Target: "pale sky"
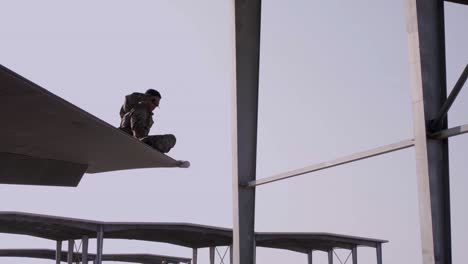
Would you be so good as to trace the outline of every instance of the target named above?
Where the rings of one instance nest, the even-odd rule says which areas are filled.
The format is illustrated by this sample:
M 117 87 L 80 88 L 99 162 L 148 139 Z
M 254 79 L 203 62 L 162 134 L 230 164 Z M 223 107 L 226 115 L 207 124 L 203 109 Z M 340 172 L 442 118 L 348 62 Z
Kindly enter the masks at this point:
M 78 188 L 41 187 L 0 185 L 0 211 L 18 211 L 108 221 L 159 221 L 188 222 L 232 228 L 231 117 L 230 93 L 233 68 L 232 1 L 209 0 L 111 1 L 82 1 L 78 2 L 52 1 L 0 0 L 0 63 L 85 110 L 116 126 L 119 122 L 118 110 L 126 94 L 153 88 L 162 93 L 161 108 L 157 110 L 152 134 L 173 133 L 178 137 L 177 146 L 169 153 L 173 158 L 191 160 L 191 169 L 146 169 L 85 175 Z M 408 49 L 406 35 L 404 1 L 366 0 L 345 1 L 263 0 L 258 143 L 258 179 L 263 177 L 413 137 L 409 85 Z M 421 259 L 414 154 L 412 148 L 375 158 L 259 187 L 257 191 L 256 231 L 329 232 L 390 240 L 383 248 L 384 263 L 420 263 Z M 468 238 L 466 205 L 468 184 L 466 161 L 468 135 L 450 139 L 452 204 L 453 263 L 462 263 Z M 468 23 L 468 6 L 446 3 L 447 84 L 450 90 L 468 61 L 468 38 L 465 34 Z M 148 253 L 191 257 L 191 249 L 158 243 L 118 240 L 104 240 L 104 253 Z M 26 236 L 0 234 L 0 248 L 55 248 L 55 242 Z M 258 248 L 257 263 L 306 263 L 306 255 L 287 251 Z M 468 91 L 466 86 L 449 112 L 450 126 L 467 124 Z M 375 263 L 375 250 L 361 247 L 358 251 L 360 263 Z M 30 259 L 2 258 L 1 263 L 44 264 L 52 261 Z M 316 252 L 314 263 L 326 263 L 326 253 Z M 208 249 L 200 251 L 199 264 L 208 263 Z M 347 251 L 337 251 L 341 258 L 347 258 Z M 95 252 L 95 244 L 92 240 L 89 252 Z

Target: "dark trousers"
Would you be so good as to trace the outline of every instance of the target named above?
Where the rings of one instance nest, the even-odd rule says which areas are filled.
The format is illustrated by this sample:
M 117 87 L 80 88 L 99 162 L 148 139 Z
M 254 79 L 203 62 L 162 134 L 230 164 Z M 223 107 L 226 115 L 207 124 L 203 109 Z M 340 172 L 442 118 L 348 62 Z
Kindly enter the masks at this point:
M 165 134 L 167 135 L 154 135 L 141 138 L 140 140 L 144 143 L 163 153 L 167 153 L 168 152 L 175 146 L 176 142 L 176 138 L 174 135 L 170 134 Z

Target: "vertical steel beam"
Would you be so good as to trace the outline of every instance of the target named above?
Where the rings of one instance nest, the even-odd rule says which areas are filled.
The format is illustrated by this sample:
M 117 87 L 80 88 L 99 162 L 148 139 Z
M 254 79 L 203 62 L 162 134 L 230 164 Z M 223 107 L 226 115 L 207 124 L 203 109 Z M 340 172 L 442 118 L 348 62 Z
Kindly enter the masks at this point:
M 235 46 L 236 70 L 235 85 L 233 85 L 233 127 L 233 200 L 234 204 L 233 209 L 233 248 L 234 256 L 233 260 L 235 264 L 255 264 L 255 237 L 254 233 L 255 213 L 255 188 L 247 188 L 247 183 L 256 179 L 257 124 L 258 104 L 259 65 L 260 45 L 261 0 L 234 0 L 235 6 Z
M 333 249 L 330 249 L 328 252 L 328 264 L 333 264 Z
M 57 242 L 56 240 L 56 255 L 55 260 L 56 258 L 56 264 L 60 264 L 61 262 L 62 245 L 62 241 L 58 240 Z
M 103 230 L 103 226 L 99 226 L 97 231 L 96 244 L 97 244 L 96 255 L 95 260 L 96 264 L 100 264 L 102 263 L 103 245 L 104 234 Z
M 87 264 L 88 262 L 88 242 L 89 240 L 87 236 L 83 236 L 82 239 L 82 264 Z
M 72 239 L 68 240 L 68 246 L 67 263 L 69 264 L 73 264 L 73 260 L 74 246 L 74 241 L 75 240 Z
M 451 258 L 450 196 L 449 181 L 448 140 L 428 139 L 428 122 L 436 117 L 446 98 L 446 80 L 444 26 L 444 1 L 438 0 L 407 0 L 407 25 L 409 44 L 413 117 L 415 140 L 416 164 L 418 191 L 421 239 L 423 264 L 451 264 Z M 442 125 L 442 129 L 447 127 L 446 117 Z
M 308 260 L 308 264 L 312 264 L 313 262 L 313 252 L 311 249 L 307 254 Z
M 197 264 L 198 258 L 198 250 L 199 249 L 195 248 L 193 249 L 192 250 L 192 264 Z
M 377 264 L 381 264 L 383 263 L 382 252 L 382 244 L 379 243 L 376 248 L 376 254 L 377 260 Z
M 198 254 L 198 250 L 197 248 L 193 248 L 192 253 L 192 264 L 197 264 Z
M 351 253 L 352 255 L 352 262 L 353 264 L 357 264 L 358 263 L 357 256 L 357 246 L 354 246 L 352 249 Z
M 217 248 L 213 247 L 210 247 L 209 250 L 210 264 L 215 264 L 215 249 Z
M 233 247 L 231 244 L 229 249 L 230 253 L 229 251 L 230 256 L 230 264 L 233 264 Z

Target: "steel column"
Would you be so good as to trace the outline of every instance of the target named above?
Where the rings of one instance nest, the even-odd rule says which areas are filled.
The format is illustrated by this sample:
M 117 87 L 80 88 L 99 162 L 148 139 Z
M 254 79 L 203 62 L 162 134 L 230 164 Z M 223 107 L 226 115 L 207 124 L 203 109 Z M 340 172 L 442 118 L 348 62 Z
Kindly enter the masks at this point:
M 97 238 L 96 236 L 97 242 L 97 247 L 95 260 L 96 264 L 100 264 L 102 263 L 103 245 L 104 234 L 102 226 L 99 226 L 97 232 Z
M 311 249 L 307 254 L 308 260 L 308 264 L 312 264 L 313 262 L 313 252 Z
M 198 254 L 198 250 L 197 248 L 193 248 L 192 253 L 192 264 L 197 264 Z
M 229 249 L 230 253 L 229 251 L 230 256 L 230 264 L 233 264 L 233 247 L 231 244 Z
M 87 236 L 83 236 L 82 239 L 82 264 L 87 264 L 88 262 L 88 242 L 89 240 Z
M 328 250 L 328 264 L 333 264 L 333 249 L 329 249 L 331 250 Z
M 409 44 L 413 117 L 415 140 L 416 164 L 418 187 L 419 207 L 422 253 L 423 264 L 451 264 L 451 238 L 450 215 L 449 172 L 448 147 L 448 141 L 429 139 L 427 130 L 429 122 L 436 117 L 446 98 L 446 80 L 444 26 L 444 1 L 436 0 L 408 0 L 407 25 Z M 447 129 L 447 118 L 443 119 L 441 129 Z
M 259 65 L 261 10 L 261 0 L 234 0 L 235 6 L 235 47 L 236 69 L 235 85 L 233 85 L 233 127 L 233 203 L 233 249 L 234 255 L 233 259 L 235 264 L 255 264 L 255 237 L 254 233 L 255 213 L 255 189 L 246 187 L 248 182 L 256 179 L 257 124 L 258 104 Z
M 74 245 L 74 241 L 75 240 L 72 239 L 68 240 L 68 245 L 67 262 L 69 264 L 73 264 L 73 259 Z
M 376 248 L 377 264 L 381 264 L 383 263 L 382 252 L 382 244 L 379 243 Z
M 217 248 L 213 247 L 211 247 L 209 248 L 210 264 L 215 264 L 215 249 Z
M 56 252 L 55 256 L 56 254 L 55 260 L 56 258 L 56 264 L 60 264 L 61 263 L 61 259 L 62 245 L 62 241 L 56 241 Z
M 351 253 L 352 255 L 352 262 L 353 264 L 357 264 L 358 263 L 357 258 L 357 246 L 354 246 L 352 249 Z

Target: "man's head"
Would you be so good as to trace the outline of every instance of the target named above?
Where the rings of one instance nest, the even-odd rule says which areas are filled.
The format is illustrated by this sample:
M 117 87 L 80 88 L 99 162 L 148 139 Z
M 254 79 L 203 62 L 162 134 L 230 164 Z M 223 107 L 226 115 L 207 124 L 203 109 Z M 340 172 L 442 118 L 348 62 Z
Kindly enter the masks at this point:
M 147 95 L 153 96 L 161 98 L 161 94 L 157 91 L 153 89 L 149 89 L 144 93 Z
M 148 89 L 145 93 L 145 94 L 150 96 L 150 98 L 148 102 L 148 105 L 151 111 L 152 111 L 157 107 L 158 107 L 160 102 L 161 96 L 161 94 L 157 91 L 153 89 Z

